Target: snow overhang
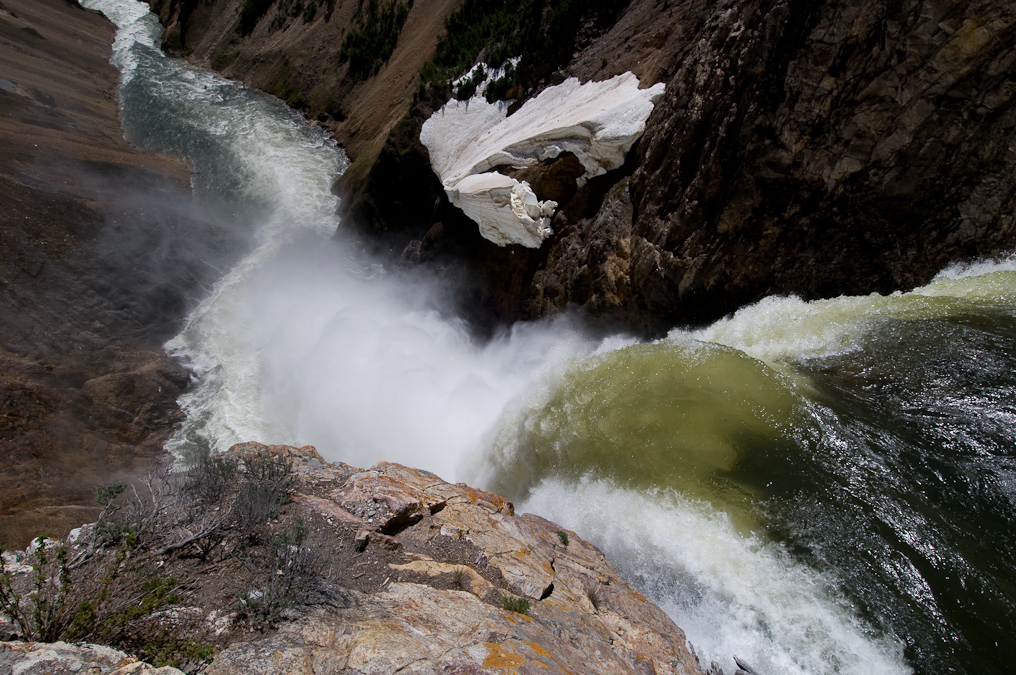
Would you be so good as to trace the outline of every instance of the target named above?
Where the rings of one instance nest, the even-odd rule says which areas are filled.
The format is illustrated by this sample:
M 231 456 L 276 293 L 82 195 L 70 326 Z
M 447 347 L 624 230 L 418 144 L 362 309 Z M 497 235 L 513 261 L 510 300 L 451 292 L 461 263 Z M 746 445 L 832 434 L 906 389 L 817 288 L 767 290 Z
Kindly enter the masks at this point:
M 581 84 L 574 78 L 544 90 L 509 117 L 506 102 L 488 103 L 482 96 L 465 101 L 450 101 L 424 123 L 420 138 L 429 151 L 432 168 L 439 177 L 451 202 L 478 223 L 481 235 L 498 245 L 518 244 L 536 249 L 552 232 L 550 221 L 557 204 L 551 200 L 540 201 L 528 184 L 494 171 L 498 168 L 521 169 L 569 152 L 574 154 L 585 170 L 578 183 L 621 166 L 629 149 L 645 130 L 645 124 L 664 88 L 662 83 L 640 90 L 637 77 L 629 72 L 604 81 Z

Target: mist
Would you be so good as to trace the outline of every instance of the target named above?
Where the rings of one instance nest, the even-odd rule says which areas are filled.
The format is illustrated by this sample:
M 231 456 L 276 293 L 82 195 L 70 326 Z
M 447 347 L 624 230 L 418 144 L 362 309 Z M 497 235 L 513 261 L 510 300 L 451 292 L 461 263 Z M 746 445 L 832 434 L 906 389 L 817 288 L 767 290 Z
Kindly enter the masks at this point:
M 316 446 L 325 458 L 366 467 L 384 459 L 431 470 L 449 481 L 475 475 L 475 462 L 508 403 L 538 382 L 552 381 L 574 358 L 591 352 L 598 345 L 569 317 L 531 324 L 520 324 L 485 341 L 475 340 L 466 324 L 453 313 L 450 293 L 421 271 L 389 271 L 358 256 L 341 238 L 325 240 L 308 231 L 292 237 L 257 262 L 257 273 L 236 281 L 169 348 L 185 357 L 203 378 L 200 388 L 182 400 L 190 418 L 197 422 L 174 443 L 203 442 L 217 451 L 243 440 Z

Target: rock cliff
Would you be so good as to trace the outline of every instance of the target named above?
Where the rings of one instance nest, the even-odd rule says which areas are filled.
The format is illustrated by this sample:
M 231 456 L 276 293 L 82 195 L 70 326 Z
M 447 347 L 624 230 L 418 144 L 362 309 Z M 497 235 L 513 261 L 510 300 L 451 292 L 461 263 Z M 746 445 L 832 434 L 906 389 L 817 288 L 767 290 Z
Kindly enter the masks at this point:
M 602 319 L 652 332 L 673 324 L 711 320 L 768 294 L 798 294 L 807 298 L 889 291 L 922 285 L 947 263 L 1010 252 L 1016 240 L 1013 217 L 1016 173 L 1014 7 L 1003 0 L 904 0 L 887 4 L 870 0 L 725 0 L 634 0 L 616 9 L 611 22 L 557 61 L 549 57 L 511 95 L 527 98 L 569 75 L 596 81 L 631 70 L 645 86 L 665 82 L 666 91 L 626 165 L 583 190 L 550 197 L 568 186 L 560 177 L 548 180 L 538 198 L 560 202 L 551 237 L 536 251 L 498 247 L 477 238 L 447 204 L 418 138 L 423 121 L 447 99 L 447 93 L 411 85 L 413 65 L 396 57 L 354 90 L 329 85 L 334 66 L 296 65 L 307 91 L 350 91 L 350 99 L 391 114 L 384 125 L 345 121 L 335 129 L 359 163 L 344 182 L 348 225 L 371 233 L 394 258 L 472 272 L 479 288 L 470 308 L 476 317 L 500 321 L 541 317 L 577 305 Z M 316 28 L 287 28 L 286 20 L 264 20 L 256 30 L 270 37 L 271 48 L 237 37 L 246 65 L 233 61 L 225 70 L 255 84 L 296 50 L 311 49 L 299 36 Z M 419 3 L 412 8 L 394 51 L 436 44 L 441 23 L 415 24 Z M 361 99 L 370 86 L 392 92 L 397 72 L 400 90 L 393 97 Z M 542 175 L 573 174 L 560 161 L 536 168 Z M 335 37 L 314 42 L 321 55 L 337 49 L 339 29 Z M 171 20 L 178 0 L 153 2 Z M 239 3 L 208 2 L 223 17 Z M 370 127 L 370 152 L 357 136 Z M 436 13 L 446 17 L 455 7 L 449 3 Z
M 314 449 L 245 443 L 196 473 L 149 483 L 138 503 L 123 495 L 123 510 L 73 534 L 66 557 L 71 570 L 60 587 L 69 590 L 66 607 L 91 598 L 91 629 L 68 619 L 61 635 L 102 636 L 102 626 L 116 626 L 106 639 L 186 669 L 213 673 L 546 673 L 699 673 L 681 630 L 656 606 L 621 579 L 596 546 L 536 515 L 515 513 L 510 501 L 462 484 L 452 485 L 427 472 L 383 462 L 365 470 L 323 461 Z M 253 521 L 248 518 L 249 497 L 268 485 L 283 486 L 288 498 Z M 134 528 L 138 536 L 115 543 L 109 534 L 118 522 L 126 532 L 140 522 L 136 506 L 161 503 L 157 529 Z M 5 569 L 27 588 L 39 563 L 30 553 L 5 553 Z M 146 604 L 147 612 L 119 608 L 120 596 L 133 597 L 139 585 L 166 602 Z M 89 580 L 104 574 L 120 575 L 105 595 L 88 594 Z M 0 653 L 0 665 L 34 650 L 6 645 Z M 209 489 L 226 466 L 239 466 L 241 473 Z M 49 552 L 50 563 L 59 557 L 57 542 L 48 542 L 33 549 Z M 214 647 L 215 653 L 195 652 L 195 645 Z M 276 613 L 266 609 L 277 600 Z

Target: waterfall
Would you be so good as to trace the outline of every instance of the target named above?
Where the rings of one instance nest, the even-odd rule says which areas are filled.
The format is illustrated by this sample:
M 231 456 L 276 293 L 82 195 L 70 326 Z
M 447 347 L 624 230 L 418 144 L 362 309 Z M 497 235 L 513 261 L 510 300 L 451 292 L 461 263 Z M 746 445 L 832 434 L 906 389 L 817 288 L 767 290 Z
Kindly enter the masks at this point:
M 1016 653 L 1016 545 L 1012 525 L 1016 518 L 1016 263 L 1006 260 L 947 270 L 928 286 L 908 293 L 807 302 L 794 298 L 770 298 L 702 330 L 675 329 L 663 340 L 645 345 L 623 335 L 593 340 L 571 317 L 514 326 L 486 342 L 477 342 L 450 308 L 447 292 L 422 272 L 385 268 L 343 237 L 330 187 L 347 163 L 336 143 L 278 101 L 159 52 L 161 28 L 143 3 L 126 0 L 85 0 L 119 25 L 113 60 L 121 70 L 120 98 L 127 137 L 148 149 L 181 156 L 195 168 L 194 197 L 247 233 L 239 261 L 204 297 L 166 349 L 193 368 L 197 384 L 180 401 L 187 419 L 168 446 L 176 454 L 217 450 L 242 440 L 316 446 L 326 458 L 366 467 L 380 460 L 401 462 L 501 492 L 525 509 L 555 520 L 600 546 L 628 579 L 659 602 L 685 630 L 698 655 L 731 671 L 734 653 L 765 673 L 1003 672 Z

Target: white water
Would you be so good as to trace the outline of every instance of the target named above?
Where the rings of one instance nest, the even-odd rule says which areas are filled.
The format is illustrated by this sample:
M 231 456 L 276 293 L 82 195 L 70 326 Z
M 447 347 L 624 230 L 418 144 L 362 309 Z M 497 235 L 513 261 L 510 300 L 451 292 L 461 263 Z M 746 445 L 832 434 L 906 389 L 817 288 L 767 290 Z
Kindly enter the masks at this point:
M 906 293 L 897 292 L 890 295 L 848 296 L 807 302 L 795 297 L 770 297 L 739 310 L 732 316 L 697 331 L 675 330 L 670 334 L 671 339 L 691 338 L 732 347 L 771 365 L 850 352 L 860 347 L 863 337 L 879 323 L 888 320 L 943 318 L 954 314 L 965 305 L 1013 307 L 1016 303 L 1013 293 L 1016 276 L 1016 256 L 996 261 L 985 261 L 970 265 L 954 265 L 944 270 L 928 285 Z
M 158 83 L 149 94 L 172 112 L 185 108 L 188 120 L 217 142 L 215 154 L 226 157 L 243 197 L 261 205 L 262 215 L 249 223 L 256 242 L 253 251 L 220 281 L 167 348 L 194 368 L 199 385 L 180 401 L 189 419 L 170 447 L 179 453 L 195 442 L 220 451 L 241 440 L 314 445 L 327 457 L 364 467 L 382 459 L 429 469 L 451 481 L 483 475 L 485 450 L 508 408 L 544 398 L 574 360 L 630 343 L 621 337 L 596 344 L 567 320 L 520 326 L 488 343 L 479 345 L 446 309 L 442 291 L 421 278 L 387 273 L 332 236 L 337 226 L 331 183 L 346 164 L 335 145 L 296 115 L 238 85 L 155 53 L 159 28 L 144 4 L 127 0 L 85 0 L 120 25 L 114 55 L 127 87 L 136 78 Z M 705 662 L 716 660 L 730 673 L 734 653 L 766 673 L 895 673 L 908 671 L 894 639 L 870 635 L 828 579 L 798 563 L 761 536 L 739 534 L 722 513 L 670 492 L 643 493 L 620 489 L 603 479 L 564 483 L 551 478 L 540 484 L 520 507 L 552 518 L 598 544 L 675 618 Z M 998 297 L 964 291 L 964 279 L 1011 273 L 1015 265 L 1009 261 L 977 269 L 948 271 L 930 286 L 905 296 L 849 298 L 810 303 L 791 298 L 768 299 L 702 331 L 675 333 L 671 339 L 694 339 L 732 346 L 766 363 L 849 351 L 872 325 L 891 316 L 930 311 L 958 296 L 973 303 Z
M 890 639 L 872 637 L 822 577 L 792 560 L 778 545 L 738 533 L 726 515 L 701 502 L 692 501 L 670 491 L 637 492 L 618 488 L 605 481 L 585 479 L 576 484 L 552 480 L 544 481 L 520 508 L 541 514 L 594 540 L 624 574 L 651 595 L 685 632 L 690 644 L 706 665 L 714 659 L 729 673 L 734 654 L 763 674 L 831 673 L 892 675 L 911 672 L 903 663 L 901 645 Z

